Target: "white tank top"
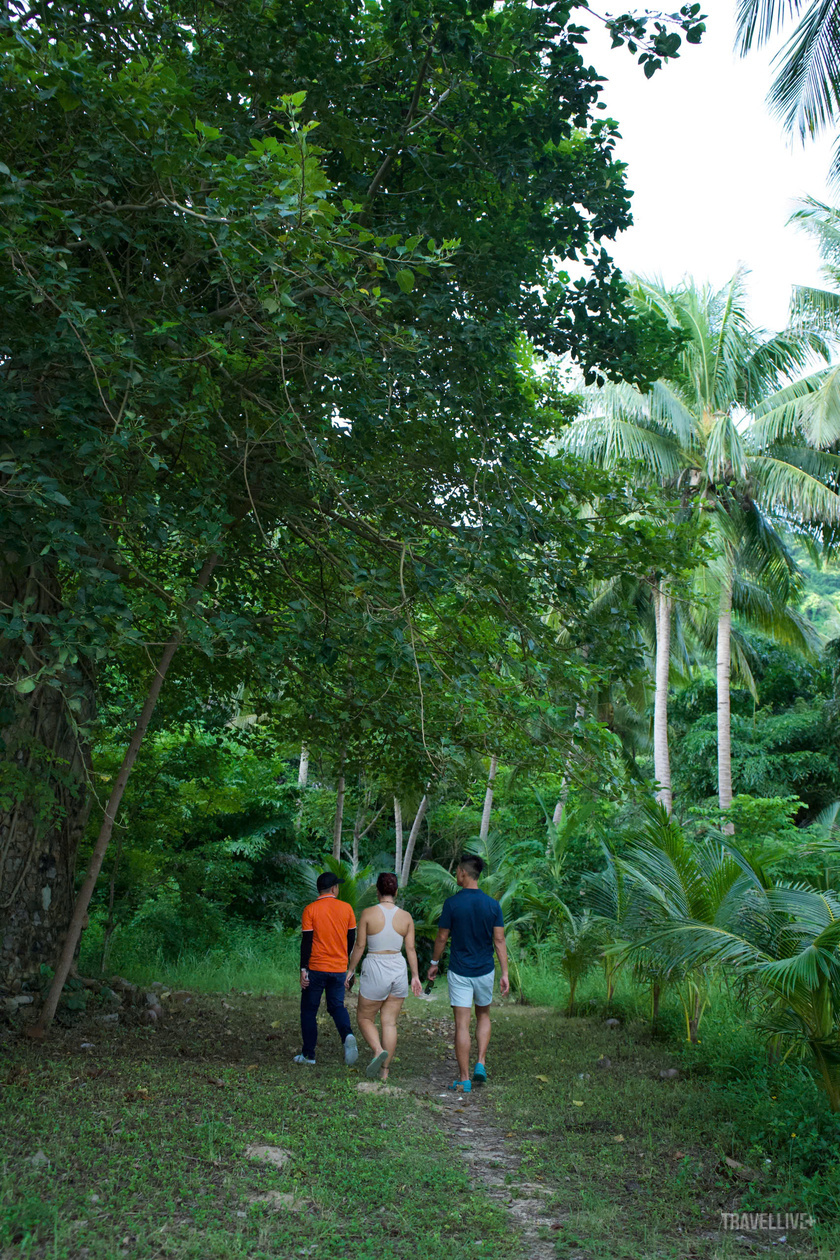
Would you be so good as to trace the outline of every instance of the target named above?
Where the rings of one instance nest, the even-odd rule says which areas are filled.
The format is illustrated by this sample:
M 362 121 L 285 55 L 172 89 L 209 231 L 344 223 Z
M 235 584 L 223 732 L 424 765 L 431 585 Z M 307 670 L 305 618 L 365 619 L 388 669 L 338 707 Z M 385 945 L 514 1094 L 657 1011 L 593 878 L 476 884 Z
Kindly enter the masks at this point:
M 378 908 L 382 911 L 385 918 L 385 926 L 380 932 L 373 934 L 368 932 L 367 941 L 368 948 L 371 952 L 402 951 L 406 939 L 393 928 L 393 918 L 398 908 L 396 905 L 380 904 Z

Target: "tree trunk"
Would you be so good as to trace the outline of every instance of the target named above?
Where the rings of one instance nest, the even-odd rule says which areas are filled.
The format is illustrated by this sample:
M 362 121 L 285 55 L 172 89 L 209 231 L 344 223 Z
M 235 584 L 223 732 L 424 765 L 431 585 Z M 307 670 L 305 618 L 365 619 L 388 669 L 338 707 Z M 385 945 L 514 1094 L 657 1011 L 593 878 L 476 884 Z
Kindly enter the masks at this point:
M 493 800 L 493 787 L 498 765 L 498 755 L 492 754 L 490 761 L 487 784 L 480 828 L 480 839 L 485 842 L 488 838 Z
M 651 1021 L 655 1024 L 659 1016 L 660 1004 L 662 987 L 660 982 L 654 981 L 652 985 L 652 996 Z
M 732 802 L 730 687 L 731 665 L 731 639 L 732 573 L 730 569 L 726 575 L 721 593 L 717 635 L 717 733 L 719 806 L 722 811 L 728 810 Z M 733 833 L 734 827 L 730 822 L 724 828 L 728 835 Z
M 126 786 L 152 716 L 168 669 L 182 640 L 183 632 L 179 627 L 170 637 L 164 649 L 106 807 L 103 820 L 90 860 L 85 880 L 79 892 L 64 944 L 46 1001 L 36 1024 L 27 1030 L 34 1037 L 43 1039 L 53 1019 L 87 916 L 88 906 L 98 878 Z M 214 552 L 206 560 L 193 586 L 193 593 L 187 603 L 186 608 L 194 607 L 207 584 L 220 556 Z
M 302 789 L 307 787 L 309 767 L 309 748 L 307 744 L 303 743 L 301 749 L 299 765 L 298 782 L 298 787 Z
M 336 809 L 334 825 L 333 848 L 332 855 L 335 860 L 340 860 L 341 854 L 343 819 L 345 796 L 345 778 L 344 769 L 346 758 L 346 747 L 342 750 L 339 771 L 339 775 L 337 783 L 337 792 Z
M 430 802 L 428 791 L 422 798 L 419 806 L 408 838 L 401 872 L 399 876 L 399 883 L 402 888 L 407 885 L 410 873 L 414 850 L 421 826 Z
M 40 980 L 41 964 L 54 965 L 73 914 L 76 853 L 89 816 L 90 749 L 82 732 L 94 714 L 93 687 L 90 678 L 77 666 L 61 677 L 62 689 L 41 685 L 25 695 L 16 691 L 13 685 L 38 669 L 39 659 L 51 658 L 46 628 L 38 625 L 37 616 L 53 617 L 62 605 L 57 579 L 43 563 L 31 567 L 13 557 L 0 557 L 0 598 L 6 607 L 16 604 L 26 607 L 34 634 L 31 645 L 5 639 L 0 645 L 0 674 L 6 683 L 0 718 L 0 991 L 18 993 L 23 985 Z
M 672 598 L 663 579 L 658 590 L 654 590 L 654 603 L 656 634 L 654 727 L 654 776 L 659 786 L 657 798 L 670 816 L 673 807 L 668 735 L 668 695 L 670 663 Z
M 570 789 L 570 770 L 574 754 L 574 745 L 572 745 L 568 762 L 561 783 L 559 795 L 554 811 L 552 820 L 554 827 L 558 828 L 561 824 Z M 575 708 L 575 728 L 585 716 L 586 712 L 585 704 L 581 700 L 577 700 Z M 584 645 L 580 652 L 585 661 L 589 658 L 589 645 Z
M 395 796 L 394 801 L 395 837 L 395 862 L 394 869 L 399 880 L 402 871 L 403 859 L 403 828 L 401 804 L 398 798 Z

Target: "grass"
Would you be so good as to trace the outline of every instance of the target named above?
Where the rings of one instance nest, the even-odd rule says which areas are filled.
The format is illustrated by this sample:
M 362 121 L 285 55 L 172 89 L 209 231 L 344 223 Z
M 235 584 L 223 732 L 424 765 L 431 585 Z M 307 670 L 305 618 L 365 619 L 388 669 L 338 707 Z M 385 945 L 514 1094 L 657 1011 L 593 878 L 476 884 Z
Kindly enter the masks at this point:
M 80 1025 L 64 1030 L 41 1051 L 19 1042 L 5 1048 L 1 1073 L 4 1112 L 16 1116 L 0 1137 L 0 1252 L 2 1256 L 108 1260 L 121 1256 L 194 1258 L 305 1256 L 390 1260 L 414 1255 L 421 1235 L 427 1260 L 451 1260 L 477 1254 L 499 1260 L 507 1255 L 508 1221 L 502 1209 L 470 1189 L 465 1168 L 450 1158 L 448 1141 L 429 1112 L 409 1096 L 360 1094 L 333 1046 L 316 1071 L 291 1065 L 298 1037 L 296 1010 L 288 1001 L 231 996 L 231 1000 L 199 999 L 191 1015 L 172 1014 L 161 1029 Z M 290 1156 L 281 1170 L 245 1157 L 250 1143 L 281 1147 Z M 278 1209 L 252 1199 L 271 1191 L 293 1196 L 301 1210 Z M 80 1048 L 87 1037 L 96 1042 L 90 1050 Z
M 120 942 L 120 948 L 111 952 L 107 974 L 124 974 L 137 984 L 146 985 L 159 981 L 169 988 L 205 993 L 239 990 L 293 996 L 297 991 L 299 938 L 264 929 L 248 930 L 241 924 L 230 931 L 223 945 L 215 945 L 203 950 L 188 949 L 166 952 L 158 948 L 143 947 L 145 940 Z M 98 975 L 102 948 L 98 939 L 93 938 L 83 950 L 80 965 L 81 974 Z
M 446 1003 L 407 1002 L 393 1080 L 410 1088 L 388 1095 L 358 1092 L 359 1073 L 345 1070 L 327 1022 L 315 1070 L 292 1066 L 298 1035 L 295 960 L 282 942 L 273 955 L 191 956 L 136 969 L 132 978 L 192 990 L 193 1001 L 175 1004 L 156 1028 L 125 1018 L 115 1027 L 89 1015 L 68 1016 L 44 1048 L 0 1032 L 0 1107 L 15 1123 L 0 1126 L 0 1259 L 29 1260 L 193 1260 L 220 1257 L 344 1257 L 440 1260 L 530 1258 L 506 1209 L 479 1183 L 473 1185 L 441 1104 L 414 1085 L 453 1067 Z M 505 1175 L 514 1196 L 542 1185 L 552 1223 L 543 1243 L 561 1260 L 726 1260 L 766 1249 L 817 1259 L 840 1254 L 840 1129 L 808 1072 L 793 1064 L 772 1064 L 727 993 L 720 994 L 703 1024 L 701 1046 L 686 1046 L 679 1005 L 671 994 L 655 1034 L 645 1019 L 646 995 L 627 986 L 615 996 L 621 1026 L 607 1029 L 600 976 L 581 992 L 582 1018 L 566 1019 L 559 1009 L 503 1004 L 495 1010 L 489 1086 L 472 1100 L 516 1157 Z M 761 1229 L 720 1233 L 721 1212 L 796 1213 L 815 1209 L 817 1228 L 781 1236 Z M 246 1156 L 250 1142 L 282 1147 L 290 1157 L 281 1169 Z M 270 1192 L 291 1196 L 291 1207 L 255 1201 Z M 665 1068 L 679 1069 L 676 1079 L 659 1078 Z

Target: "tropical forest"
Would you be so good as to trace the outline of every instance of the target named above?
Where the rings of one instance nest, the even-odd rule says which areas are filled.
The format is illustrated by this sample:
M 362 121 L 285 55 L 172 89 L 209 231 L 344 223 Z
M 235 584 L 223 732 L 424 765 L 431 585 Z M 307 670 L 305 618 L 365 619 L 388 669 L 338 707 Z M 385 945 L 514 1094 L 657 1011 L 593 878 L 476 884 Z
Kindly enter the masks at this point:
M 781 155 L 840 133 L 840 0 L 761 0 L 626 13 L 566 0 L 3 0 L 0 20 L 0 1260 L 727 1260 L 769 1254 L 831 1260 L 840 1250 L 840 158 L 824 171 L 827 192 L 791 187 L 785 234 L 813 256 L 814 274 L 779 273 L 782 316 L 765 316 L 748 259 L 704 275 L 679 221 L 661 238 L 662 266 L 618 265 L 623 236 L 645 226 L 609 85 L 626 75 L 632 100 L 706 73 L 708 92 L 772 49 L 764 109 Z M 739 201 L 698 155 L 688 201 Z M 675 158 L 651 131 L 664 196 Z M 708 59 L 726 9 L 728 70 Z

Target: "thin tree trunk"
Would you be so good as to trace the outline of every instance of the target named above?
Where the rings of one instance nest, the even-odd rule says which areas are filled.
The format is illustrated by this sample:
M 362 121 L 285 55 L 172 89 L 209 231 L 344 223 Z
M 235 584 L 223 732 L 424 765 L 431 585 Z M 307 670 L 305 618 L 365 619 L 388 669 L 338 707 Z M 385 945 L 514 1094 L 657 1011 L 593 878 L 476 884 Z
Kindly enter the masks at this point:
M 556 829 L 561 824 L 570 789 L 570 776 L 568 767 L 573 759 L 571 754 L 561 781 L 559 796 L 553 813 L 552 822 Z M 575 710 L 575 724 L 582 720 L 586 712 L 585 705 L 578 700 Z M 584 649 L 584 656 L 588 655 L 588 649 Z
M 731 620 L 733 575 L 731 569 L 726 574 L 721 592 L 717 636 L 717 727 L 719 804 L 721 811 L 729 810 L 732 801 L 731 740 L 730 685 L 731 667 Z M 729 822 L 723 829 L 730 835 L 735 829 Z
M 333 842 L 333 858 L 337 860 L 341 859 L 341 850 L 345 793 L 345 778 L 344 769 L 346 758 L 346 746 L 342 749 L 337 786 L 337 795 Z
M 309 769 L 309 746 L 304 742 L 301 747 L 298 778 L 298 787 L 302 789 L 307 786 Z
M 403 826 L 401 804 L 398 798 L 395 796 L 394 801 L 395 837 L 395 862 L 394 869 L 399 879 L 402 870 L 403 860 Z
M 658 590 L 654 589 L 654 605 L 656 629 L 655 690 L 654 717 L 654 776 L 659 786 L 657 798 L 670 816 L 673 807 L 668 735 L 668 696 L 670 661 L 672 598 L 667 589 L 667 583 L 663 579 Z
M 109 887 L 108 916 L 104 933 L 100 969 L 100 974 L 105 975 L 110 948 L 110 942 L 115 926 L 114 910 L 115 898 L 115 888 L 125 833 L 123 828 L 120 834 L 115 855 Z
M 183 637 L 183 631 L 179 627 L 170 637 L 164 649 L 106 807 L 102 824 L 90 860 L 85 880 L 79 893 L 62 951 L 59 958 L 47 998 L 38 1021 L 27 1030 L 30 1036 L 43 1040 L 52 1022 L 65 983 L 68 977 L 92 896 L 108 846 L 124 792 L 152 716 L 167 672 Z M 219 555 L 214 552 L 206 560 L 193 586 L 193 593 L 186 607 L 194 606 L 206 586 L 219 560 Z
M 427 791 L 421 800 L 408 838 L 402 868 L 399 879 L 400 886 L 405 887 L 408 882 L 414 850 L 421 826 L 430 802 L 430 798 Z
M 498 765 L 498 756 L 494 753 L 490 759 L 488 777 L 480 829 L 480 839 L 486 842 L 489 834 L 490 823 L 493 800 L 493 787 Z

